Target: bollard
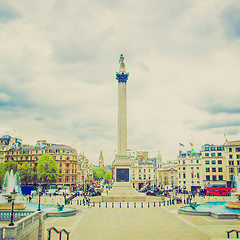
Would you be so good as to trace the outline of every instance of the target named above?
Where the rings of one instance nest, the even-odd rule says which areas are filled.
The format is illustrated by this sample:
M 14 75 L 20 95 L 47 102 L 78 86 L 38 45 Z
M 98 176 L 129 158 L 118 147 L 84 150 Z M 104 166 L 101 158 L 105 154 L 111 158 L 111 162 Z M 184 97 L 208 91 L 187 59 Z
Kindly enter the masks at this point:
M 150 206 L 148 201 L 148 203 L 148 209 Z
M 141 206 L 143 209 L 143 203 L 142 201 Z
M 129 208 L 129 202 L 127 202 L 127 208 Z
M 120 209 L 121 207 L 121 201 L 120 203 Z
M 155 201 L 154 203 L 154 208 L 155 206 Z
M 167 205 L 169 205 L 169 201 L 167 199 Z
M 80 206 L 81 204 L 81 199 L 80 201 Z
M 136 208 L 136 203 L 134 201 L 134 208 Z
M 79 200 L 77 200 L 77 205 L 79 205 Z
M 112 208 L 114 208 L 114 202 L 112 202 Z
M 159 200 L 159 207 L 161 207 L 161 202 Z
M 95 202 L 93 202 L 93 207 L 95 207 Z
M 164 202 L 164 207 L 165 205 L 165 200 Z
M 106 203 L 106 209 L 107 207 L 107 201 Z
M 169 200 L 170 206 L 171 204 L 171 200 Z
M 99 202 L 99 207 L 101 207 L 101 202 Z

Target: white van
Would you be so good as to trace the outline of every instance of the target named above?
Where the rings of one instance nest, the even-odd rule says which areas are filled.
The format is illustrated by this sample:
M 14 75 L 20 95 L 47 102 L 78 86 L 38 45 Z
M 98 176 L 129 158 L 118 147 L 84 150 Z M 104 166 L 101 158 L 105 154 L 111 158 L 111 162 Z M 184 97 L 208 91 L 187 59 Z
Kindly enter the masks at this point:
M 51 193 L 51 195 L 55 193 L 57 190 L 58 189 L 49 189 L 46 191 L 46 195 L 50 195 Z

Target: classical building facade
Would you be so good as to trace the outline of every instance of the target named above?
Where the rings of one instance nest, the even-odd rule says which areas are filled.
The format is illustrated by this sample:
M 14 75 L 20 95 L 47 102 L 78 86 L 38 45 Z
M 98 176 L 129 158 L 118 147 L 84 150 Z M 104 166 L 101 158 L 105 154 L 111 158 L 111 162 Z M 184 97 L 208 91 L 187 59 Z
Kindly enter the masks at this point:
M 77 162 L 78 164 L 77 151 L 69 146 L 64 145 L 60 144 L 51 144 L 44 140 L 39 140 L 35 146 L 25 145 L 18 144 L 20 145 L 11 148 L 7 153 L 6 157 L 6 161 L 11 159 L 21 165 L 25 162 L 30 163 L 32 168 L 33 172 L 37 172 L 38 159 L 40 158 L 42 154 L 46 153 L 52 155 L 57 162 L 59 171 L 59 177 L 57 182 L 51 183 L 50 187 L 55 188 L 67 188 L 74 191 L 77 187 Z
M 14 137 L 12 137 L 8 135 L 5 135 L 0 138 L 0 163 L 1 163 L 6 161 L 6 157 L 8 150 L 15 146 L 20 145 L 22 144 L 22 140 Z
M 226 187 L 227 185 L 227 173 L 226 162 L 224 145 L 223 145 L 206 144 L 202 146 L 201 154 L 202 156 L 202 176 L 204 188 L 213 186 Z
M 79 154 L 78 158 L 77 173 L 77 182 L 78 184 L 77 189 L 80 190 L 85 190 L 92 185 L 93 176 L 92 165 L 86 157 L 83 152 L 83 154 Z
M 178 164 L 177 168 L 178 172 L 178 185 L 181 189 L 185 189 L 188 191 L 197 191 L 203 188 L 202 169 L 202 163 L 201 152 L 195 152 L 193 148 L 191 151 L 186 151 L 188 152 L 184 153 L 180 151 L 179 153 L 178 160 Z
M 226 161 L 227 185 L 228 187 L 232 187 L 234 186 L 235 176 L 238 176 L 236 175 L 240 174 L 240 141 L 228 141 L 226 140 L 225 144 L 224 142 L 225 152 Z

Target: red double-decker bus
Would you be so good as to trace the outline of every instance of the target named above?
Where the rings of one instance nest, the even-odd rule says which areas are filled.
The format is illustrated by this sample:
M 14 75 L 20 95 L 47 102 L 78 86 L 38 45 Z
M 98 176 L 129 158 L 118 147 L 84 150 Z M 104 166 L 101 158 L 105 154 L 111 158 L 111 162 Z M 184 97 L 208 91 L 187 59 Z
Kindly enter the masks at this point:
M 206 190 L 206 195 L 213 196 L 230 196 L 232 191 L 233 193 L 235 190 L 235 188 L 227 187 L 207 187 Z

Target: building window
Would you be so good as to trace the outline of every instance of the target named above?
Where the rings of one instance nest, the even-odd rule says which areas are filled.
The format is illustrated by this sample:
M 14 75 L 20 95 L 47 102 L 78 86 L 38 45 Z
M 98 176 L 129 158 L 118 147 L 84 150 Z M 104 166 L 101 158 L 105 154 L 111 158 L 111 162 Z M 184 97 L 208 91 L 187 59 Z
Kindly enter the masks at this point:
M 212 172 L 216 172 L 216 168 L 212 168 Z
M 240 155 L 238 155 L 240 154 L 236 155 L 237 159 L 240 159 Z
M 222 150 L 221 147 L 217 147 L 217 150 Z
M 240 165 L 240 161 L 237 161 L 237 165 Z
M 197 165 L 199 162 L 199 160 L 196 160 Z
M 144 174 L 146 171 L 146 169 L 144 169 Z
M 133 175 L 133 180 L 135 180 L 135 175 Z
M 139 172 L 141 172 L 141 169 L 139 169 Z
M 205 151 L 209 151 L 209 147 L 205 147 Z
M 183 160 L 183 164 L 185 164 L 185 160 Z
M 210 175 L 206 175 L 206 180 L 209 181 L 210 181 Z
M 185 173 L 183 173 L 183 178 L 185 178 Z
M 212 164 L 216 164 L 216 161 L 214 160 L 212 160 Z
M 229 159 L 232 159 L 233 157 L 233 155 L 231 153 L 229 156 Z
M 181 178 L 181 174 L 179 172 L 179 178 Z
M 234 168 L 229 168 L 229 173 L 234 173 Z
M 205 160 L 205 164 L 209 164 L 209 163 L 208 159 L 206 162 Z
M 240 148 L 236 148 L 236 152 L 240 152 Z
M 139 180 L 141 180 L 141 175 L 139 175 Z
M 62 162 L 60 162 L 60 167 L 62 167 Z
M 197 174 L 197 178 L 201 177 L 200 176 L 198 172 Z
M 219 180 L 223 180 L 223 175 L 220 175 L 218 176 Z
M 222 172 L 222 168 L 220 168 L 222 167 L 218 168 L 218 172 Z
M 185 170 L 185 167 L 183 167 L 183 170 Z
M 240 168 L 238 168 L 238 173 L 240 173 Z
M 60 160 L 62 160 L 62 156 L 60 156 Z
M 59 173 L 61 174 L 62 173 L 62 169 L 59 169 Z
M 216 175 L 213 175 L 212 178 L 213 181 L 216 181 L 217 179 Z
M 215 156 L 215 153 L 211 153 L 211 156 Z
M 149 174 L 149 179 L 151 179 L 151 176 Z
M 218 164 L 222 164 L 222 160 L 218 160 Z
M 205 156 L 208 157 L 209 155 L 209 153 L 205 153 Z
M 206 168 L 206 172 L 210 172 L 210 168 Z
M 149 169 L 149 173 L 150 171 L 152 169 Z
M 146 179 L 146 175 L 144 175 L 144 179 Z
M 211 151 L 215 151 L 215 147 L 211 147 Z
M 229 148 L 229 152 L 232 152 L 232 148 Z
M 218 156 L 222 156 L 222 153 L 218 153 Z
M 234 165 L 234 161 L 229 161 L 229 165 L 232 166 L 230 165 Z

